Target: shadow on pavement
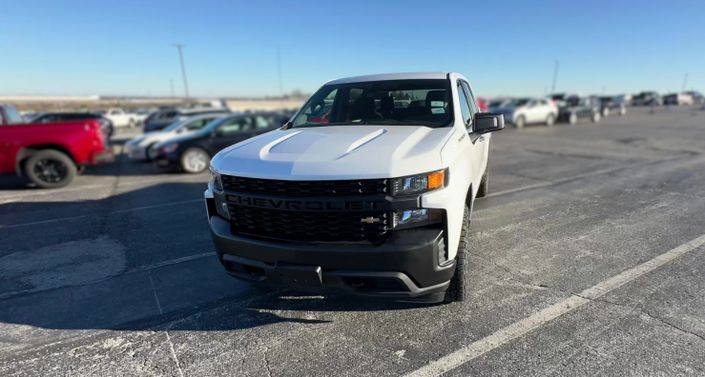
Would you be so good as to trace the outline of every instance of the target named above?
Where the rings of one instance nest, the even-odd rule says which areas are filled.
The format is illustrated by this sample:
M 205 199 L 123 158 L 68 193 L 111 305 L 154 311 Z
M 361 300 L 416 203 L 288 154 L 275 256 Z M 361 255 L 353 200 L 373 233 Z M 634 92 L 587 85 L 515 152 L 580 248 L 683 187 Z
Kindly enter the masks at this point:
M 260 326 L 280 322 L 321 323 L 321 321 L 279 315 L 279 311 L 358 311 L 397 310 L 414 306 L 335 295 L 323 298 L 308 293 L 285 292 L 236 280 L 225 273 L 214 252 L 202 204 L 203 183 L 162 183 L 101 199 L 64 202 L 16 202 L 0 205 L 0 304 L 0 323 L 31 326 L 48 329 L 105 329 L 138 330 L 167 323 L 172 330 L 233 330 Z M 11 336 L 22 343 L 23 332 Z

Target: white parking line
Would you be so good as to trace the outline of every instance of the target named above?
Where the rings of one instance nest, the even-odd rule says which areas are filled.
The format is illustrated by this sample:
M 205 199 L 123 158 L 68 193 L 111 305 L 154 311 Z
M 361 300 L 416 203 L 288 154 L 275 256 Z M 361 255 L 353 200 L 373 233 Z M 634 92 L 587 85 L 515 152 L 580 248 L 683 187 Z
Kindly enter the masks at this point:
M 0 230 L 5 229 L 10 229 L 38 225 L 67 221 L 84 218 L 93 217 L 101 217 L 101 214 L 96 214 L 94 215 L 82 215 L 59 218 L 15 224 L 7 225 L 0 225 Z M 115 210 L 107 213 L 105 216 L 116 214 L 133 212 L 137 211 L 167 207 L 200 202 L 203 202 L 203 199 L 192 199 L 190 200 L 181 201 L 145 206 Z
M 150 271 L 161 268 L 188 262 L 202 258 L 215 256 L 216 252 L 211 251 L 163 261 L 148 265 L 138 266 L 134 268 L 123 271 L 94 280 L 86 282 L 82 282 L 76 285 L 93 284 L 119 276 L 125 275 L 137 272 Z M 66 286 L 47 288 L 39 288 L 29 289 L 0 293 L 0 300 L 6 299 L 21 295 L 26 295 L 58 288 L 64 288 L 68 286 L 75 286 L 76 284 L 66 285 Z
M 612 168 L 604 169 L 592 172 L 586 173 L 564 178 L 559 179 L 552 181 L 548 181 L 529 185 L 506 190 L 494 192 L 487 195 L 486 197 L 491 197 L 500 196 L 517 192 L 519 192 L 537 188 L 541 188 L 556 185 L 574 180 L 598 175 L 607 174 L 617 171 L 625 169 L 633 166 L 631 165 Z
M 678 155 L 658 160 L 636 163 L 610 168 L 603 169 L 595 171 L 550 181 L 542 182 L 538 183 L 491 193 L 485 197 L 494 197 L 539 188 L 548 187 L 584 178 L 606 174 L 630 168 L 636 168 L 654 164 L 667 162 L 679 159 L 683 157 L 682 155 Z
M 433 361 L 421 368 L 406 374 L 406 377 L 439 376 L 464 364 L 484 354 L 509 343 L 513 340 L 521 337 L 562 315 L 571 312 L 584 305 L 660 267 L 669 262 L 686 254 L 705 244 L 705 234 L 666 252 L 648 261 L 636 266 L 565 299 L 532 315 L 499 330 L 479 340 L 469 344 L 439 359 Z
M 53 195 L 77 191 L 85 191 L 95 189 L 117 187 L 117 188 L 152 183 L 170 183 L 174 182 L 181 183 L 181 182 L 194 183 L 202 182 L 205 184 L 204 176 L 200 175 L 193 175 L 185 178 L 182 176 L 152 178 L 153 179 L 142 179 L 126 181 L 119 180 L 117 183 L 99 184 L 85 185 L 61 189 L 45 190 L 37 190 L 35 189 L 22 193 L 6 195 L 0 195 L 0 204 L 5 204 L 31 197 Z

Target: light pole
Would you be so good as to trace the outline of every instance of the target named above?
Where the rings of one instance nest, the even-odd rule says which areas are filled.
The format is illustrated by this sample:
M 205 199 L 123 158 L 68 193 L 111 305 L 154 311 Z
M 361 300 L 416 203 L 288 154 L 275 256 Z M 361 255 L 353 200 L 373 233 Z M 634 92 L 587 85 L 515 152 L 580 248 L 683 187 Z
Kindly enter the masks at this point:
M 556 84 L 559 66 L 559 62 L 557 59 L 555 62 L 553 78 L 551 89 L 551 93 L 555 93 Z
M 280 97 L 284 98 L 282 79 L 281 58 L 280 47 L 281 46 L 277 45 L 277 51 L 276 49 L 277 55 L 277 63 L 278 81 L 280 96 Z
M 682 84 L 682 88 L 681 92 L 685 92 L 687 84 L 688 77 L 688 73 L 685 73 L 684 79 Z
M 174 46 L 178 49 L 182 73 L 184 84 L 185 97 L 188 99 L 189 98 L 189 94 L 188 85 L 184 62 L 182 49 L 185 47 L 183 44 L 174 44 Z

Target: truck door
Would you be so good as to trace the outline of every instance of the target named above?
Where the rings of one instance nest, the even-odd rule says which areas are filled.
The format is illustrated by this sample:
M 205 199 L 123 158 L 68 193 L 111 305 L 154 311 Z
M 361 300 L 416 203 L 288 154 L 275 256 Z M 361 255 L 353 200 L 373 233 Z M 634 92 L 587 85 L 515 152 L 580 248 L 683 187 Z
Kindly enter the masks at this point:
M 10 142 L 10 136 L 14 129 L 14 127 L 10 127 L 4 126 L 2 122 L 3 114 L 1 107 L 0 110 L 0 174 L 8 173 L 14 171 L 15 167 L 14 165 L 15 159 L 10 157 L 15 151 L 11 149 Z
M 472 134 L 472 126 L 475 114 L 479 111 L 473 94 L 467 82 L 461 80 L 458 84 L 458 92 L 462 116 L 468 129 L 471 145 L 471 158 L 472 178 L 473 186 L 477 188 L 484 172 L 486 156 L 488 151 L 487 135 L 476 135 Z

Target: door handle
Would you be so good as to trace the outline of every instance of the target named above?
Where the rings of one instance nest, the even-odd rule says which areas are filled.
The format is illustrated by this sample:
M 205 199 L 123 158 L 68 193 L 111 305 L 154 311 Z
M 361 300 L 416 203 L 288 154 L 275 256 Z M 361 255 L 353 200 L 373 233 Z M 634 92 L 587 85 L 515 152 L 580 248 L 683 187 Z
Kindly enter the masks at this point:
M 483 135 L 481 136 L 479 136 L 478 141 L 480 142 L 484 142 L 485 140 L 485 136 Z

